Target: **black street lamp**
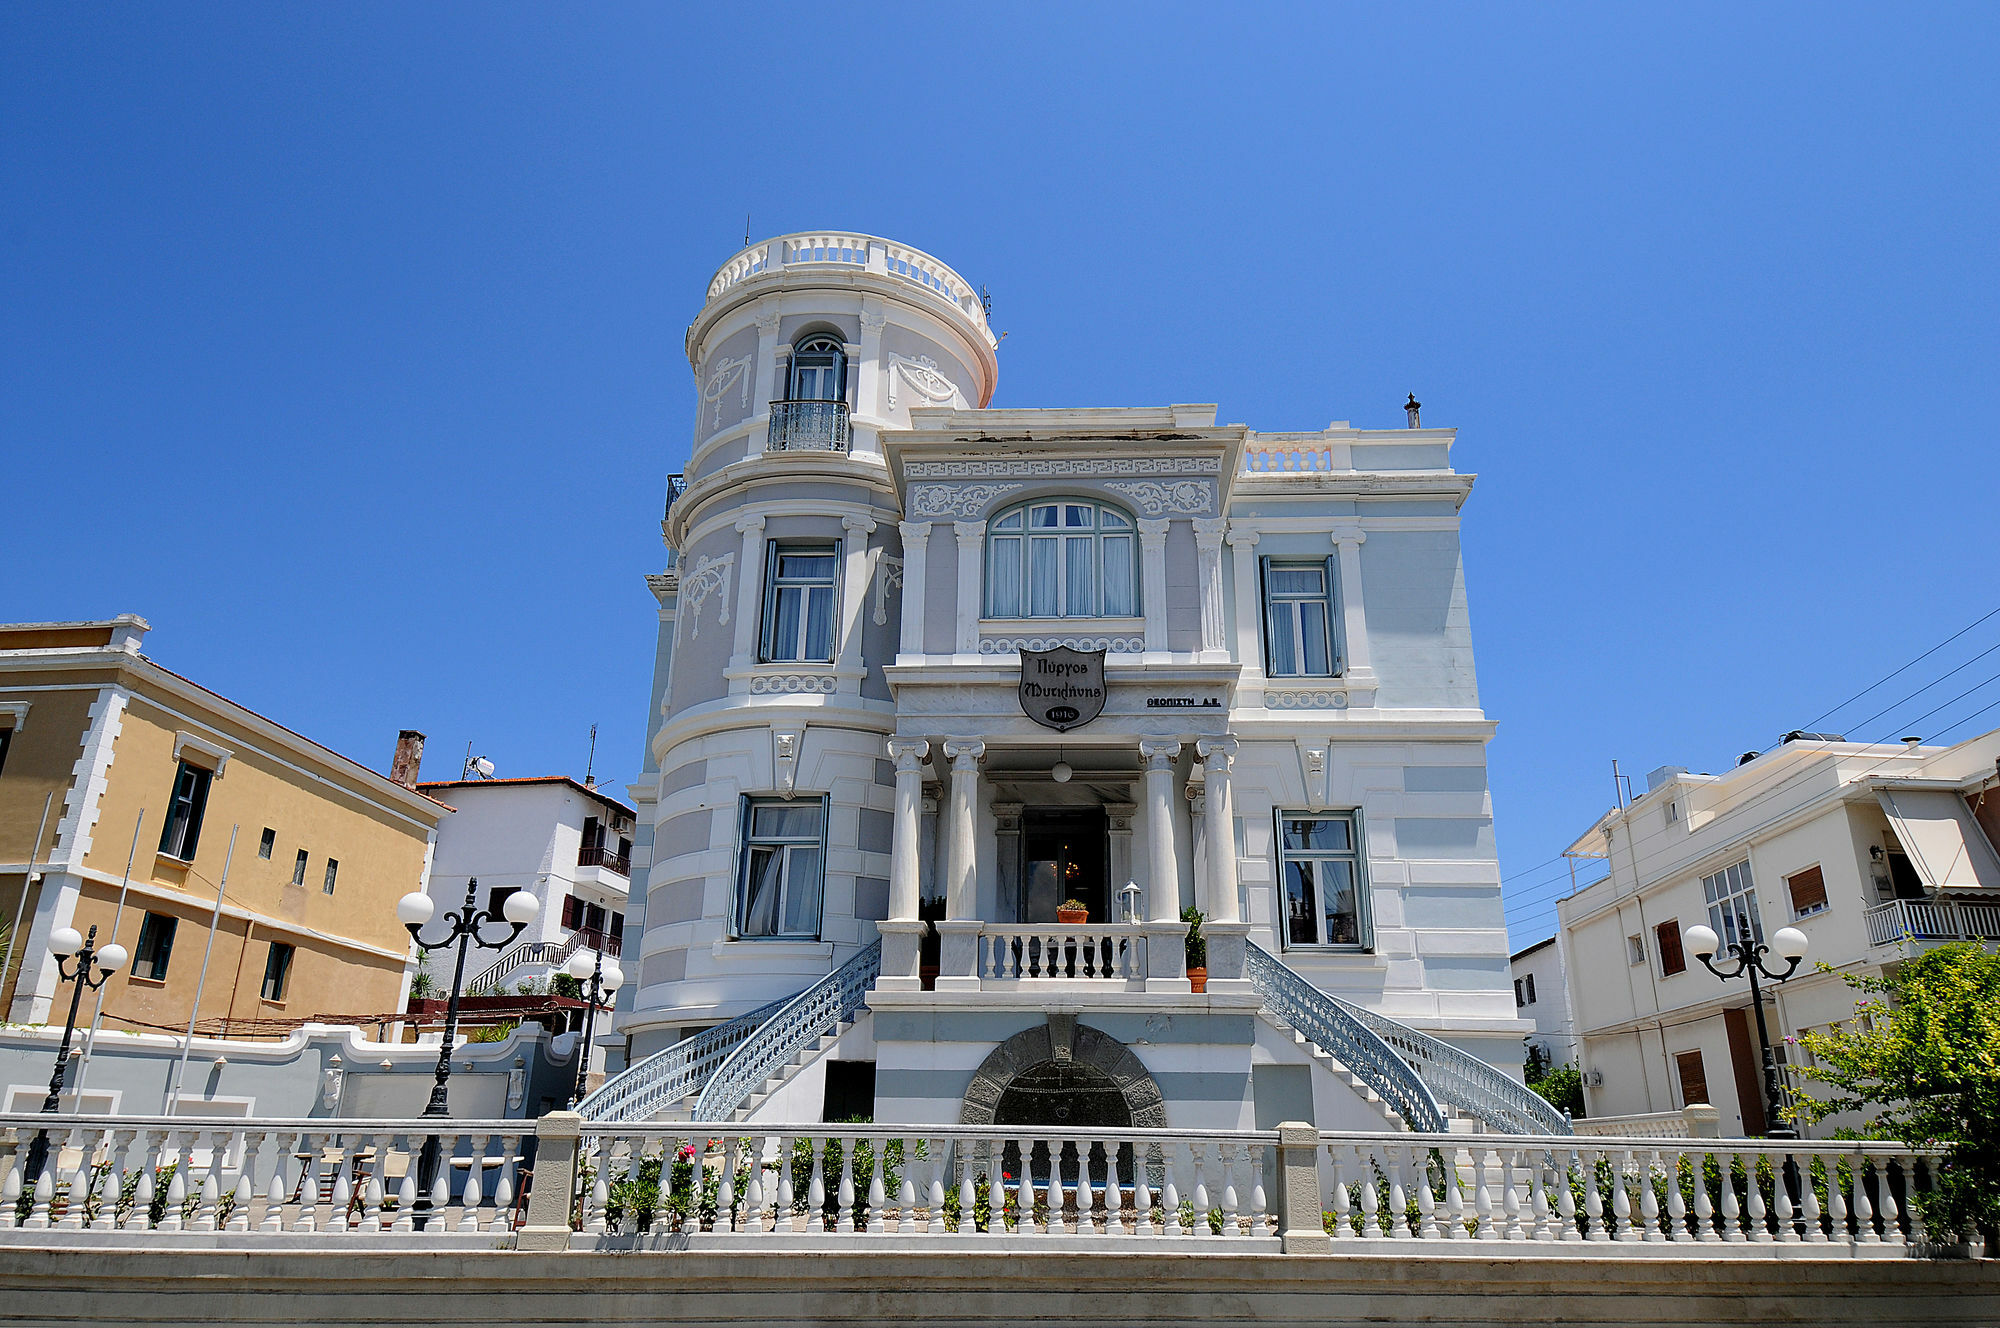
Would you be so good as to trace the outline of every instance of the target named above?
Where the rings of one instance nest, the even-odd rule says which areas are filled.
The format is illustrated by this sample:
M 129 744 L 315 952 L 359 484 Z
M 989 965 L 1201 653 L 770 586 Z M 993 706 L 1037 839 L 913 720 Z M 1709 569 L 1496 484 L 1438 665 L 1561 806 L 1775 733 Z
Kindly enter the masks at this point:
M 567 974 L 581 982 L 587 977 L 588 983 L 585 992 L 588 1003 L 581 1039 L 578 1045 L 578 1068 L 570 1105 L 573 1109 L 586 1094 L 590 1050 L 596 1010 L 605 999 L 613 996 L 622 984 L 622 971 L 615 961 L 605 968 L 603 949 L 599 948 L 593 955 L 580 950 L 571 957 L 564 970 Z
M 57 1113 L 65 1083 L 73 1037 L 83 991 L 101 988 L 111 975 L 123 967 L 129 956 L 125 948 L 114 943 L 97 950 L 94 944 L 98 926 L 92 924 L 87 936 L 81 936 L 71 927 L 60 928 L 51 933 L 48 946 L 57 960 L 60 983 L 74 984 L 64 1033 L 60 1044 L 48 1094 L 40 1110 L 45 1113 Z M 38 1179 L 46 1160 L 48 1146 L 47 1131 L 39 1131 L 31 1146 L 25 1168 L 25 1176 L 31 1183 Z M 68 961 L 74 956 L 74 972 Z
M 1780 1100 L 1776 1060 L 1770 1043 L 1758 980 L 1759 976 L 1781 984 L 1794 974 L 1810 945 L 1805 933 L 1789 926 L 1775 932 L 1769 945 L 1753 938 L 1746 927 L 1743 940 L 1729 942 L 1728 949 L 1737 966 L 1726 972 L 1712 961 L 1721 943 L 1715 930 L 1699 924 L 1688 931 L 1685 938 L 1689 949 L 1713 974 L 1728 982 L 1747 973 L 1762 1058 L 1768 1138 L 1798 1139 L 1797 1129 L 1780 1121 Z M 1773 949 L 1788 961 L 1782 971 L 1773 971 L 1765 961 Z
M 539 912 L 539 902 L 525 890 L 516 889 L 506 896 L 497 917 L 490 909 L 476 910 L 477 878 L 469 878 L 463 908 L 446 914 L 448 932 L 436 941 L 425 941 L 420 932 L 436 910 L 433 902 L 425 892 L 412 892 L 399 899 L 395 913 L 421 951 L 440 951 L 456 945 L 456 957 L 435 1081 L 423 1117 L 447 1116 L 447 1088 L 459 1014 L 467 955 L 471 945 L 497 950 L 509 947 Z M 427 1204 L 440 1162 L 438 1136 L 430 1135 L 424 1144 L 419 1171 L 419 1206 Z M 479 933 L 484 925 L 501 920 L 511 928 L 506 936 L 490 942 Z

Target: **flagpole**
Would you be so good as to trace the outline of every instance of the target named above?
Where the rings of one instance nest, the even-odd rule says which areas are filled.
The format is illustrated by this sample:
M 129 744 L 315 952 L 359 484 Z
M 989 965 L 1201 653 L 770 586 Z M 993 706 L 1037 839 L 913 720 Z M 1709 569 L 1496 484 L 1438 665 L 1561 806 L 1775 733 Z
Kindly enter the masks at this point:
M 78 1058 L 74 1086 L 79 1112 L 81 1109 L 83 1083 L 90 1065 L 103 1014 L 105 987 L 101 984 L 96 990 L 96 998 L 92 1021 L 84 1045 Z M 110 941 L 115 941 L 129 889 L 130 878 L 145 813 L 143 806 L 137 818 L 111 929 Z
M 177 1110 L 185 1070 L 190 1053 L 202 992 L 205 985 L 231 863 L 239 826 L 233 825 L 221 879 L 219 883 L 200 975 L 181 1052 L 163 1109 L 163 1114 L 172 1115 Z

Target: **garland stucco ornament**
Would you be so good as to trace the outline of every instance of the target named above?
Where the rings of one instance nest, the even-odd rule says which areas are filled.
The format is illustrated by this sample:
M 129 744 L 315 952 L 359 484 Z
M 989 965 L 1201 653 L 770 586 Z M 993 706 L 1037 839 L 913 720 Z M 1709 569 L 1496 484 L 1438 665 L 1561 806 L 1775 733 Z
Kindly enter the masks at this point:
M 1002 1042 L 979 1066 L 963 1100 L 959 1121 L 963 1125 L 993 1125 L 1002 1095 L 1021 1073 L 1052 1062 L 1084 1064 L 1106 1074 L 1116 1085 L 1131 1115 L 1133 1128 L 1165 1128 L 1168 1124 L 1160 1088 L 1132 1050 L 1111 1036 L 1078 1021 L 1075 1014 L 1050 1013 L 1044 1025 L 1026 1029 Z
M 1164 482 L 1149 480 L 1111 480 L 1104 487 L 1125 497 L 1149 517 L 1168 515 L 1201 515 L 1210 511 L 1214 503 L 1215 486 L 1208 481 L 1186 480 Z
M 700 618 L 703 606 L 710 595 L 717 595 L 719 602 L 718 625 L 727 625 L 729 621 L 729 587 L 736 555 L 733 551 L 718 557 L 703 555 L 681 582 L 681 597 L 687 608 L 685 619 L 690 625 L 690 637 L 698 639 Z
M 950 516 L 977 517 L 996 499 L 1024 487 L 1016 482 L 995 484 L 946 485 L 926 485 L 916 488 L 912 494 L 911 511 L 918 518 L 937 518 Z
M 962 406 L 964 402 L 958 387 L 941 370 L 935 359 L 929 356 L 907 357 L 891 353 L 889 359 L 888 404 L 893 408 L 899 404 L 899 384 L 908 384 L 927 405 L 949 404 Z
M 703 384 L 702 401 L 714 407 L 711 419 L 711 427 L 719 426 L 722 398 L 732 386 L 739 388 L 739 408 L 747 410 L 750 381 L 749 369 L 752 362 L 751 356 L 721 359 Z

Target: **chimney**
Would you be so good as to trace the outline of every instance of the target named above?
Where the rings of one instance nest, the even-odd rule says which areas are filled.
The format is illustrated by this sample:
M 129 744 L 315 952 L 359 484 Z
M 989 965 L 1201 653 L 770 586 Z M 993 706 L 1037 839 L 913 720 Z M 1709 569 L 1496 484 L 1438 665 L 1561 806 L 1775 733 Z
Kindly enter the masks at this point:
M 422 756 L 426 739 L 423 733 L 412 730 L 400 730 L 390 772 L 390 778 L 406 788 L 414 790 L 418 781 Z
M 1407 427 L 1414 430 L 1420 428 L 1420 415 L 1421 403 L 1415 398 L 1414 393 L 1409 393 L 1405 406 L 1407 421 Z

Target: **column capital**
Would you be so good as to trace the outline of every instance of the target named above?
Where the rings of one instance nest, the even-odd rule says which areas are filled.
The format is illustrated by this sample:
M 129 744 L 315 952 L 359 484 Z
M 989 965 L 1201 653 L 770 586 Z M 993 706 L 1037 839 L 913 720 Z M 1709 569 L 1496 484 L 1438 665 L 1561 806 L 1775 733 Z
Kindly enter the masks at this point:
M 888 322 L 886 311 L 879 307 L 871 307 L 871 297 L 865 297 L 860 315 L 860 325 L 864 333 L 881 331 Z
M 954 739 L 943 742 L 943 752 L 946 758 L 951 761 L 954 772 L 976 772 L 979 764 L 985 755 L 986 745 L 983 740 L 970 740 Z
M 921 771 L 930 746 L 927 740 L 906 738 L 889 738 L 886 744 L 887 755 L 894 761 L 899 774 Z
M 1139 748 L 1142 757 L 1149 769 L 1170 769 L 1178 755 L 1183 744 L 1180 739 L 1167 739 L 1147 738 L 1140 741 Z
M 1141 518 L 1136 523 L 1144 548 L 1156 550 L 1164 545 L 1171 522 L 1166 518 L 1151 519 Z
M 985 523 L 980 521 L 955 521 L 953 527 L 960 545 L 964 546 L 975 543 L 983 538 L 986 528 Z
M 1199 739 L 1195 749 L 1208 770 L 1226 772 L 1239 746 L 1238 740 L 1232 737 Z
M 780 324 L 781 318 L 780 312 L 775 309 L 766 309 L 759 312 L 756 317 L 756 324 L 760 331 L 768 333 L 776 331 Z
M 1331 531 L 1331 540 L 1336 546 L 1351 545 L 1358 546 L 1366 542 L 1366 534 L 1358 524 L 1338 525 Z
M 1198 547 L 1206 551 L 1219 549 L 1229 523 L 1228 518 L 1219 517 L 1215 518 L 1195 518 L 1192 523 Z
M 849 515 L 842 520 L 843 529 L 850 531 L 857 531 L 872 533 L 877 527 L 877 523 L 871 518 L 863 516 Z
M 922 543 L 928 540 L 933 523 L 927 520 L 919 521 L 904 520 L 898 523 L 898 530 L 906 545 L 910 543 Z
M 740 533 L 746 534 L 763 530 L 766 524 L 766 517 L 760 513 L 739 518 L 734 524 L 734 528 Z
M 1251 548 L 1256 546 L 1261 537 L 1260 532 L 1239 522 L 1232 521 L 1229 525 L 1226 538 L 1228 543 L 1233 547 Z
M 1205 815 L 1207 794 L 1206 787 L 1203 783 L 1189 782 L 1184 789 L 1184 795 L 1194 816 Z

